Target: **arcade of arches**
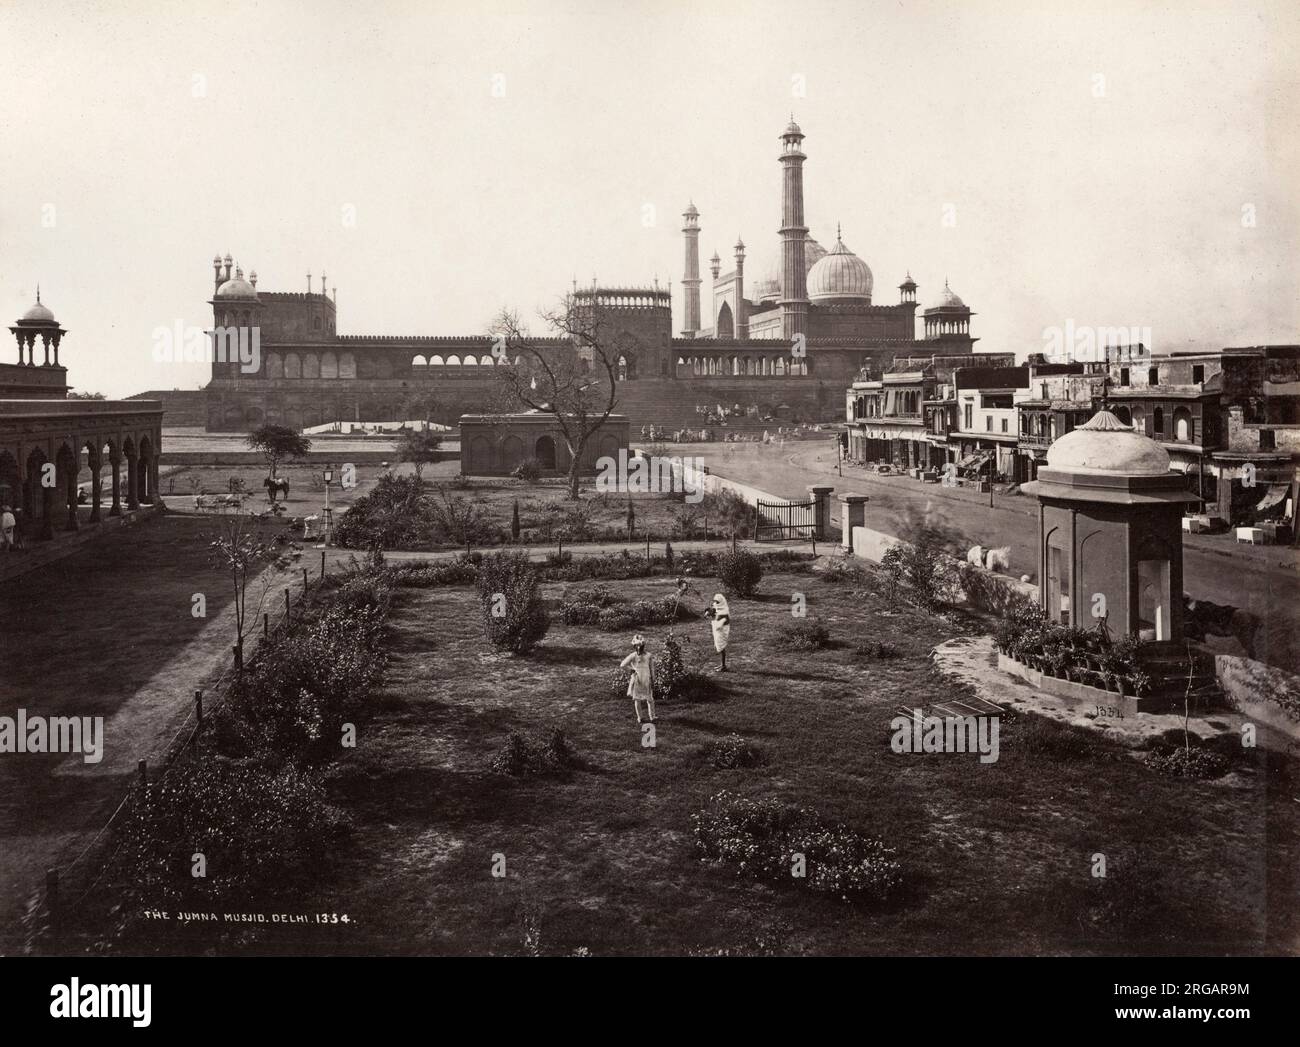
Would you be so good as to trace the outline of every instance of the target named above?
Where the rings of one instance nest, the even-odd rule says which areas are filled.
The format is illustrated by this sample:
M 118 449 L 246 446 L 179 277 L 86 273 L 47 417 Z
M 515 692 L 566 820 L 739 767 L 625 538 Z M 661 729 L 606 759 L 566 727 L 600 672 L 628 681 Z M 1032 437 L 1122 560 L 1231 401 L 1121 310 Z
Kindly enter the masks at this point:
M 162 410 L 149 401 L 55 401 L 0 401 L 0 503 L 17 509 L 24 536 L 39 540 L 52 538 L 54 529 L 78 530 L 79 480 L 88 477 L 89 523 L 97 523 L 105 516 L 117 516 L 157 500 Z

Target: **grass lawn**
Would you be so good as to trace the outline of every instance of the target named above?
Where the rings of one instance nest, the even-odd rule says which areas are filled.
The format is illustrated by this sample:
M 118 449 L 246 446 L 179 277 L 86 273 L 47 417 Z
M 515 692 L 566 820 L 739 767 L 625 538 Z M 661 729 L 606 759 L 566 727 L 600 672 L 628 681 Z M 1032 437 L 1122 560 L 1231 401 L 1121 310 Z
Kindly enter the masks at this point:
M 199 494 L 217 495 L 228 494 L 230 479 L 238 479 L 244 482 L 248 508 L 264 509 L 268 502 L 263 482 L 268 473 L 264 465 L 190 465 L 161 480 L 162 494 L 176 512 L 193 512 L 194 480 L 201 485 Z M 287 499 L 280 495 L 278 500 L 286 504 L 288 516 L 302 516 L 321 512 L 325 502 L 325 489 L 321 480 L 323 465 L 314 464 L 280 465 L 276 474 L 289 481 L 290 491 Z M 369 489 L 384 471 L 380 465 L 356 465 L 357 486 L 346 490 L 340 487 L 340 466 L 336 462 L 334 481 L 329 493 L 331 507 L 346 506 Z
M 933 644 L 966 631 L 989 632 L 987 622 L 950 622 L 909 610 L 886 614 L 880 594 L 793 572 L 764 577 L 758 600 L 734 600 L 729 668 L 715 701 L 660 706 L 656 749 L 643 748 L 629 699 L 612 697 L 608 679 L 631 637 L 556 623 L 530 657 L 504 656 L 485 646 L 476 596 L 469 588 L 403 589 L 390 619 L 391 662 L 375 716 L 363 729 L 357 749 L 327 772 L 329 794 L 355 826 L 326 877 L 300 894 L 301 911 L 348 913 L 352 923 L 330 929 L 327 947 L 342 952 L 675 954 L 693 950 L 806 954 L 1292 952 L 1297 949 L 1297 818 L 1292 763 L 1267 772 L 1257 751 L 1216 783 L 1166 779 L 1102 739 L 1032 717 L 1003 718 L 1000 760 L 983 766 L 973 754 L 899 755 L 890 750 L 890 722 L 898 706 L 918 706 L 954 691 L 927 660 Z M 722 789 L 803 804 L 885 840 L 903 865 L 904 889 L 885 906 L 857 905 L 788 886 L 768 886 L 698 861 L 690 815 Z M 551 727 L 562 727 L 584 764 L 563 777 L 513 778 L 490 771 L 488 762 L 514 729 L 540 740 Z M 782 647 L 795 591 L 831 629 L 832 647 L 798 654 Z M 735 732 L 760 749 L 764 762 L 750 769 L 716 770 L 704 754 L 708 744 Z M 708 623 L 683 622 L 689 664 L 713 664 Z M 663 596 L 669 579 L 616 583 L 627 599 Z M 705 579 L 691 606 L 701 612 L 715 586 Z M 1091 876 L 1096 854 L 1107 856 L 1107 880 Z M 505 855 L 506 877 L 490 875 L 496 855 Z M 644 628 L 654 651 L 666 627 Z M 291 941 L 268 930 L 264 945 Z M 877 644 L 889 645 L 895 657 L 877 657 Z

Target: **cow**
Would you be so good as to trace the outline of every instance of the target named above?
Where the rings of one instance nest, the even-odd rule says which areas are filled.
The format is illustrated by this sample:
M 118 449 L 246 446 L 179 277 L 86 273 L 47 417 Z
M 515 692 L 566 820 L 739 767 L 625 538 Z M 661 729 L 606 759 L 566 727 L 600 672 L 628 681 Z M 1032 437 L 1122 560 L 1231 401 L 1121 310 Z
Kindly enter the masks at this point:
M 264 479 L 263 484 L 267 491 L 269 500 L 273 503 L 275 502 L 277 493 L 282 494 L 287 502 L 289 494 L 289 482 L 287 478 L 273 478 L 269 476 Z
M 988 570 L 995 572 L 1009 571 L 1009 546 L 987 549 L 985 564 Z
M 980 567 L 984 566 L 985 548 L 979 545 L 976 545 L 971 547 L 966 556 L 966 562 L 974 566 Z

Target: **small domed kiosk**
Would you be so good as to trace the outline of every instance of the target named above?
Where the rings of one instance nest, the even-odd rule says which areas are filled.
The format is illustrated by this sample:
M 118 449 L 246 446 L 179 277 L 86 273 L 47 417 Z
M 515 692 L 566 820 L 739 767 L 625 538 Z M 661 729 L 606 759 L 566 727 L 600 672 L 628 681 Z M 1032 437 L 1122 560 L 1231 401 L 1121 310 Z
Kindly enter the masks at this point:
M 1036 480 L 1022 489 L 1038 498 L 1040 507 L 1039 559 L 1040 601 L 1051 622 L 1088 628 L 1104 617 L 1112 635 L 1134 635 L 1146 641 L 1180 640 L 1183 634 L 1181 519 L 1186 503 L 1198 500 L 1187 488 L 1185 475 L 1169 470 L 1169 455 L 1161 446 L 1103 409 L 1086 423 L 1052 443 Z

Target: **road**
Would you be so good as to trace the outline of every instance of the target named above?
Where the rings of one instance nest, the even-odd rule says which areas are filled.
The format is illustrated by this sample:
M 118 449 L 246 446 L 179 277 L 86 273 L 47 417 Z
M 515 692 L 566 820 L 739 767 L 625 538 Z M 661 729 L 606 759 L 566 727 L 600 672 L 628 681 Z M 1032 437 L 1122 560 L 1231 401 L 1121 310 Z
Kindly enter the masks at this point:
M 832 483 L 836 493 L 866 493 L 866 526 L 889 533 L 897 533 L 902 514 L 910 507 L 929 510 L 935 519 L 967 536 L 972 544 L 1010 547 L 1011 574 L 1037 577 L 1037 502 L 1031 497 L 994 494 L 994 508 L 989 508 L 987 494 L 920 483 L 906 476 L 881 476 L 847 465 L 842 476 L 837 473 L 835 455 L 828 442 L 788 442 L 784 448 L 754 444 L 702 444 L 674 447 L 672 453 L 699 455 L 713 473 L 751 484 L 781 497 L 806 499 L 810 483 Z M 1248 609 L 1261 619 L 1256 658 L 1300 674 L 1300 554 L 1288 547 L 1237 546 L 1229 535 L 1184 535 L 1184 587 L 1191 596 Z M 1243 654 L 1234 639 L 1211 639 L 1207 645 L 1222 653 Z M 840 509 L 832 494 L 834 518 L 838 521 Z

